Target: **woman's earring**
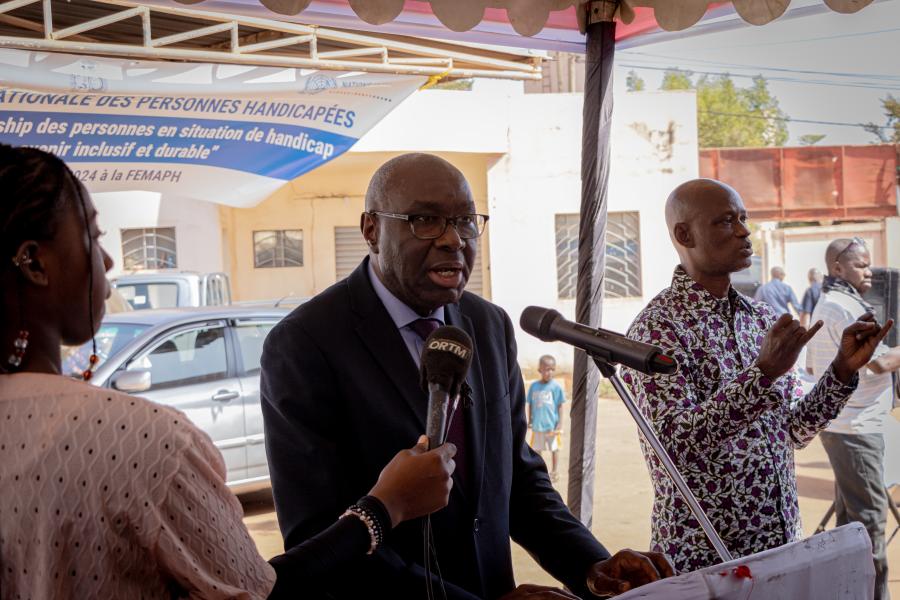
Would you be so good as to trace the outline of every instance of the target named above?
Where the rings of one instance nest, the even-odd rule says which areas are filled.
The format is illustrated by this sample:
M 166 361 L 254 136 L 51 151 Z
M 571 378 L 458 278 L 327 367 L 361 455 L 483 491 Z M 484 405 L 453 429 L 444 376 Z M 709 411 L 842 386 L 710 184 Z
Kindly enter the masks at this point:
M 21 364 L 28 345 L 29 332 L 23 326 L 14 341 L 13 346 L 13 352 L 8 358 L 8 364 L 14 368 L 18 368 Z M 13 265 L 18 268 L 31 264 L 34 260 L 24 253 L 21 257 L 17 256 L 12 258 Z M 21 300 L 20 302 L 20 311 L 21 309 Z
M 20 366 L 28 344 L 29 331 L 22 329 L 14 341 L 14 352 L 8 357 L 8 362 L 12 367 L 16 368 Z
M 83 381 L 90 381 L 92 377 L 94 369 L 99 361 L 99 358 L 96 353 L 91 353 L 89 360 L 89 366 L 83 371 L 82 375 Z

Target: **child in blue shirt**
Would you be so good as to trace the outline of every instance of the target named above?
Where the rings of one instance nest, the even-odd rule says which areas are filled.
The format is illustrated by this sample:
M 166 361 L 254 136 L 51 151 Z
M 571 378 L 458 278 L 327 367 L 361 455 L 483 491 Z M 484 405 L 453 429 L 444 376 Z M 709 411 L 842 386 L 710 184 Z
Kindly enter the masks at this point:
M 553 378 L 556 367 L 555 357 L 546 354 L 540 358 L 539 363 L 540 380 L 533 382 L 529 388 L 527 396 L 527 406 L 526 410 L 529 426 L 532 430 L 531 446 L 541 454 L 545 449 L 551 451 L 551 480 L 555 482 L 558 478 L 558 452 L 561 433 L 561 406 L 565 401 L 565 396 L 562 388 Z

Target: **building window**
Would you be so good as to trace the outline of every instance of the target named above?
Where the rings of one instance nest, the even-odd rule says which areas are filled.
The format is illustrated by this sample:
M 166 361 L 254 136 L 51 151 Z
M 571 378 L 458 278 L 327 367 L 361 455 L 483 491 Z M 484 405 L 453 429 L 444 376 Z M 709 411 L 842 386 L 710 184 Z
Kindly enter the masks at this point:
M 158 269 L 177 268 L 177 257 L 175 227 L 167 227 L 165 228 L 153 228 L 125 229 L 121 230 L 123 261 L 123 267 L 127 270 Z
M 358 226 L 337 226 L 334 231 L 335 239 L 335 262 L 336 282 L 346 278 L 360 263 L 368 253 L 368 246 Z
M 578 267 L 578 248 L 579 214 L 557 214 L 555 218 L 556 228 L 556 247 L 558 294 L 559 299 L 568 299 L 576 297 L 576 287 Z
M 615 212 L 607 214 L 606 255 L 604 293 L 607 298 L 642 297 L 639 216 L 637 212 Z M 556 219 L 556 244 L 558 295 L 560 299 L 571 299 L 576 297 L 578 265 L 578 248 L 579 214 L 557 214 Z
M 257 231 L 253 233 L 255 268 L 303 267 L 303 236 L 301 230 L 269 230 L 267 231 Z

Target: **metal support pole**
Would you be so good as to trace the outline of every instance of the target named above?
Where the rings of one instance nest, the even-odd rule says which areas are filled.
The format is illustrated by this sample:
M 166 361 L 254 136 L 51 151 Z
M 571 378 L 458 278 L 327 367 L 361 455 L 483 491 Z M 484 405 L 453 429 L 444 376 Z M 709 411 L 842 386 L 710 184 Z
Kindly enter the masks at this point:
M 581 194 L 576 303 L 576 321 L 594 327 L 600 326 L 605 262 L 605 248 L 612 100 L 612 78 L 616 23 L 613 19 L 617 2 L 612 0 L 594 0 L 582 6 L 587 12 L 587 32 L 582 137 Z M 600 375 L 583 352 L 576 350 L 574 358 L 573 397 L 570 411 L 571 423 L 568 496 L 567 501 L 570 510 L 586 527 L 591 527 L 594 489 L 597 404 Z
M 624 385 L 618 375 L 616 366 L 596 357 L 592 357 L 600 372 L 609 380 L 631 414 L 645 440 L 649 445 L 663 466 L 669 478 L 675 486 L 693 514 L 700 524 L 704 532 L 723 562 L 730 562 L 733 558 L 674 463 L 661 443 L 651 425 L 637 407 L 629 391 Z

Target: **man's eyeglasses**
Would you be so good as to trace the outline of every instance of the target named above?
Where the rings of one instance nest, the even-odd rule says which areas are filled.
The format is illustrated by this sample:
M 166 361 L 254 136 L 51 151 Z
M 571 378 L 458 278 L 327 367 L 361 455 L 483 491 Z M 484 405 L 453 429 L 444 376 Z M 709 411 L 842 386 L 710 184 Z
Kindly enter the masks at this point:
M 842 256 L 855 246 L 858 246 L 863 248 L 867 248 L 865 241 L 859 237 L 853 237 L 851 241 L 835 258 L 835 262 L 839 262 Z
M 414 236 L 419 239 L 427 240 L 440 238 L 445 232 L 448 225 L 452 224 L 461 239 L 473 239 L 479 237 L 484 231 L 489 215 L 475 214 L 460 215 L 453 217 L 446 217 L 434 215 L 410 214 L 401 214 L 377 211 L 369 211 L 369 215 L 374 215 L 407 221 Z

